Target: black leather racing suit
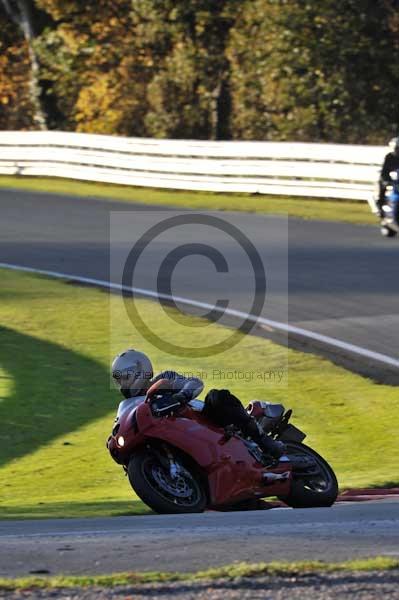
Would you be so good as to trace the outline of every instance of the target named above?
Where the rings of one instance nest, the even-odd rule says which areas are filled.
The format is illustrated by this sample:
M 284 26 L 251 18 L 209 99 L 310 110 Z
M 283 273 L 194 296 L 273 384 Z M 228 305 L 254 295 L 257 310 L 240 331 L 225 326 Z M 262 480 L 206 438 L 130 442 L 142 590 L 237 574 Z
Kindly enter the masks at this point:
M 286 451 L 285 445 L 281 442 L 276 441 L 264 433 L 259 427 L 255 419 L 247 413 L 239 399 L 232 394 L 227 390 L 219 390 L 213 389 L 206 395 L 203 414 L 222 428 L 232 424 L 238 427 L 244 435 L 249 437 L 259 445 L 263 451 L 275 458 L 281 457 Z
M 391 152 L 386 155 L 381 169 L 379 181 L 379 195 L 377 205 L 380 211 L 380 214 L 382 214 L 382 207 L 385 201 L 385 194 L 387 186 L 391 183 L 390 172 L 399 170 L 399 153 L 398 155 L 393 152 Z

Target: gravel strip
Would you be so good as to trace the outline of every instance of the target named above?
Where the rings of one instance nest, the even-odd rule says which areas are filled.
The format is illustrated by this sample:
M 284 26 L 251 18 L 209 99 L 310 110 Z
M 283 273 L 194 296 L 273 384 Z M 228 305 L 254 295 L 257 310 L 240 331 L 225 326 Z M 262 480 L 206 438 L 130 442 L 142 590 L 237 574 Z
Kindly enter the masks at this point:
M 392 600 L 399 600 L 399 570 L 348 573 L 340 572 L 325 574 L 312 574 L 300 576 L 271 576 L 251 578 L 238 578 L 232 581 L 225 579 L 187 583 L 181 582 L 162 584 L 154 584 L 119 586 L 112 588 L 68 589 L 0 591 L 0 597 L 9 600 L 37 599 L 90 600 L 107 600 L 111 599 L 142 600 L 153 598 L 162 598 L 162 600 L 182 599 L 187 600 L 280 600 L 302 600 L 307 597 L 316 600 L 338 600 L 343 599 L 370 600 L 388 598 Z

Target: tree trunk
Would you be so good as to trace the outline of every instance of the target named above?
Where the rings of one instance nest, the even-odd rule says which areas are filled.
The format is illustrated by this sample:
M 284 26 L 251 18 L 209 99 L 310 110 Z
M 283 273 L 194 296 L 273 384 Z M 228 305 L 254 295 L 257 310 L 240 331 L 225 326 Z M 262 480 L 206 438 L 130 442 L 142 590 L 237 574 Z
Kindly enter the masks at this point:
M 216 139 L 221 140 L 226 140 L 231 139 L 230 123 L 231 113 L 231 99 L 229 81 L 228 75 L 226 73 L 221 82 L 217 105 L 217 111 L 218 115 Z
M 218 140 L 219 120 L 219 112 L 218 107 L 221 88 L 221 81 L 219 81 L 216 86 L 212 92 L 211 96 L 210 111 L 210 128 L 209 139 L 214 140 Z

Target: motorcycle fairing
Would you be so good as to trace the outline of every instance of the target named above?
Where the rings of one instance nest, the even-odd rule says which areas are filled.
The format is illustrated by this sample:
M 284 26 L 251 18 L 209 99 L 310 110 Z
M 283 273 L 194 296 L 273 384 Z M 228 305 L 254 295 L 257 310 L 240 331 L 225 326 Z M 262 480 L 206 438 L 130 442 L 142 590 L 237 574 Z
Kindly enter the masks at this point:
M 164 442 L 182 451 L 194 461 L 208 477 L 208 485 L 211 505 L 230 504 L 245 498 L 254 493 L 260 497 L 267 495 L 282 495 L 288 492 L 291 485 L 291 477 L 286 480 L 271 482 L 266 487 L 261 477 L 265 471 L 265 467 L 254 459 L 243 442 L 237 437 L 225 438 L 224 430 L 213 425 L 197 412 L 192 410 L 188 407 L 181 415 L 158 418 L 154 421 L 148 406 L 144 405 L 148 408 L 140 407 L 137 411 L 137 420 L 139 432 L 145 436 L 147 440 L 151 439 Z M 281 473 L 291 469 L 285 463 L 272 469 L 276 473 Z

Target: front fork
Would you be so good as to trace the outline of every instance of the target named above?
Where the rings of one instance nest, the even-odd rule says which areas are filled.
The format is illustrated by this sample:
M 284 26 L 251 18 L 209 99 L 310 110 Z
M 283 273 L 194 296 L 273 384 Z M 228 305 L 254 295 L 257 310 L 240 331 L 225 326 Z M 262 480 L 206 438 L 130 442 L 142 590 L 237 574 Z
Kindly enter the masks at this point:
M 156 457 L 161 465 L 169 474 L 172 479 L 176 479 L 180 476 L 182 472 L 182 467 L 176 462 L 172 451 L 166 444 L 162 444 L 159 448 L 152 446 L 147 446 L 149 451 L 153 453 Z M 127 470 L 124 466 L 125 472 L 127 472 Z

